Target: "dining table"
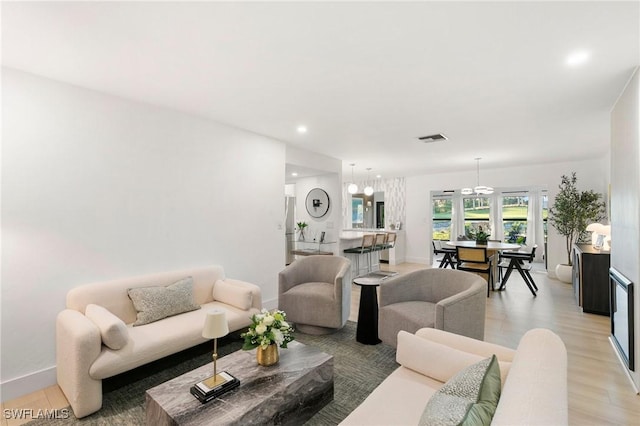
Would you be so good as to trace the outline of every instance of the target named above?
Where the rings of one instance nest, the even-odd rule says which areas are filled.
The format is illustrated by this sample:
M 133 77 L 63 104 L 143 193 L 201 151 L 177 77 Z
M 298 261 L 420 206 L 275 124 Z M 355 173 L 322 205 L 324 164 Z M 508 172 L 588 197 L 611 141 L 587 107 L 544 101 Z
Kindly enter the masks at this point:
M 469 247 L 474 248 L 479 247 L 487 249 L 487 256 L 490 257 L 494 256 L 498 252 L 504 250 L 520 250 L 521 245 L 513 243 L 509 243 L 500 241 L 492 240 L 485 243 L 478 243 L 473 240 L 463 240 L 461 241 L 450 241 L 446 242 L 446 245 L 454 247 Z M 492 263 L 493 271 L 493 276 L 497 278 L 498 268 L 498 259 L 496 257 Z

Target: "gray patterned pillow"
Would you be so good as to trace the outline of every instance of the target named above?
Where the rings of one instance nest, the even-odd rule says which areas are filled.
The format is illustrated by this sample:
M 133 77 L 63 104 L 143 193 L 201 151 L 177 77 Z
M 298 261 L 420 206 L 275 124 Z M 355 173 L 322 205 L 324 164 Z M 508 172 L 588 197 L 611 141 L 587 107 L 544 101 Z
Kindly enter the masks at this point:
M 132 326 L 137 326 L 146 324 L 157 321 L 164 318 L 182 313 L 200 309 L 200 306 L 194 302 L 193 291 L 193 281 L 192 277 L 188 277 L 166 287 L 162 286 L 134 288 L 128 289 L 128 294 L 137 312 L 137 319 Z
M 424 410 L 419 423 L 421 425 L 437 426 L 470 425 L 489 425 L 498 403 L 501 389 L 500 373 L 498 361 L 495 355 L 468 367 L 455 375 L 448 381 L 431 397 Z

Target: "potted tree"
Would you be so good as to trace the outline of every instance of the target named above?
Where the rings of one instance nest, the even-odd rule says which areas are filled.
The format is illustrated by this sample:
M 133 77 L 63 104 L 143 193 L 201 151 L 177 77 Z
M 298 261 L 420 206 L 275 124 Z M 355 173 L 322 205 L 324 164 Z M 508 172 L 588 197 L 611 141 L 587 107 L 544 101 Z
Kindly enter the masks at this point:
M 577 179 L 576 173 L 572 172 L 571 176 L 562 175 L 559 191 L 552 206 L 549 210 L 549 221 L 559 234 L 565 237 L 567 260 L 567 264 L 560 264 L 556 266 L 556 276 L 562 281 L 570 283 L 572 274 L 572 259 L 571 252 L 574 243 L 581 241 L 581 237 L 589 223 L 597 222 L 606 217 L 605 203 L 601 200 L 602 196 L 591 190 L 579 192 L 576 186 Z

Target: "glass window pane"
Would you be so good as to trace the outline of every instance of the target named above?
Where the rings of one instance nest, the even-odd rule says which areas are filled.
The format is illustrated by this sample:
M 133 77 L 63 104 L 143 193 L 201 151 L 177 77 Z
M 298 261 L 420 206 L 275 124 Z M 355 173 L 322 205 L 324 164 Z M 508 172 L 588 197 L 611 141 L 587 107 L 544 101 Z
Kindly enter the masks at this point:
M 503 221 L 504 241 L 509 243 L 522 244 L 526 244 L 528 208 L 528 196 L 523 194 L 505 194 L 503 197 L 503 204 L 502 211 Z
M 489 233 L 490 227 L 490 199 L 485 197 L 469 197 L 467 198 L 463 198 L 465 226 L 465 235 L 469 238 L 474 239 L 477 232 L 482 228 L 483 231 Z
M 450 238 L 452 208 L 452 202 L 451 198 L 433 198 L 432 201 L 433 208 L 432 217 L 432 240 L 445 240 L 449 242 Z

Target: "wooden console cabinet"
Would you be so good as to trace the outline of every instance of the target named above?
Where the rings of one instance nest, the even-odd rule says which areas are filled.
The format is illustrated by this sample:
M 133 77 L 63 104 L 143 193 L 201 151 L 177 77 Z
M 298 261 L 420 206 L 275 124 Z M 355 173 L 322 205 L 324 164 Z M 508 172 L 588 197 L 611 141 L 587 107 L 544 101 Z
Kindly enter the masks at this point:
M 582 307 L 584 312 L 610 316 L 609 291 L 609 279 L 610 253 L 595 249 L 589 244 L 574 244 L 573 251 L 573 287 L 578 305 Z

